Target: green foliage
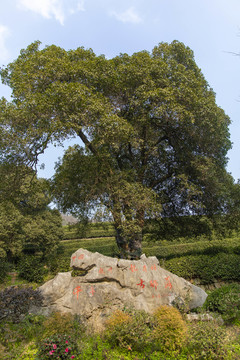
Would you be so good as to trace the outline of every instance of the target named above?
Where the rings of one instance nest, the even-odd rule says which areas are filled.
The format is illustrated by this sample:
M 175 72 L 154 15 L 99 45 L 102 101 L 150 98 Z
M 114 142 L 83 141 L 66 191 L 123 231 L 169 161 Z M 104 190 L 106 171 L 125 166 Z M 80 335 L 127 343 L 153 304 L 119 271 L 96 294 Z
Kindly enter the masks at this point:
M 18 273 L 19 277 L 26 280 L 30 282 L 34 282 L 39 283 L 43 282 L 44 278 L 44 277 L 47 273 L 47 269 L 45 268 L 41 258 L 38 257 L 33 255 L 33 256 L 26 255 L 21 258 L 18 264 Z
M 107 330 L 100 335 L 91 333 L 84 328 L 80 318 L 69 314 L 52 314 L 48 317 L 32 315 L 25 315 L 19 322 L 15 323 L 5 319 L 0 322 L 0 360 L 29 360 L 55 358 L 59 355 L 61 359 L 90 360 L 94 359 L 103 360 L 169 360 L 177 359 L 182 360 L 198 359 L 209 360 L 217 359 L 232 360 L 238 360 L 240 346 L 239 337 L 239 329 L 234 326 L 219 326 L 216 322 L 188 323 L 188 333 L 186 342 L 186 326 L 177 310 L 164 306 L 159 309 L 153 317 L 141 311 L 135 311 L 131 309 L 116 312 L 109 319 Z M 130 332 L 129 336 L 123 328 L 126 324 Z M 176 337 L 176 345 L 171 344 Z M 110 330 L 116 333 L 112 337 Z M 120 328 L 120 335 L 115 331 Z M 57 351 L 62 349 L 60 355 Z M 175 337 L 177 332 L 180 336 Z M 135 345 L 138 350 L 134 351 Z M 64 350 L 71 348 L 68 352 Z M 130 340 L 131 345 L 127 345 Z M 145 337 L 147 333 L 147 342 Z
M 41 252 L 45 256 L 51 252 L 55 252 L 59 246 L 59 242 L 62 238 L 63 234 L 60 215 L 58 211 L 49 209 L 45 210 L 32 215 L 25 217 L 23 227 L 24 239 L 23 252 L 28 253 L 32 253 Z
M 188 255 L 216 255 L 219 253 L 227 253 L 225 254 L 233 253 L 238 254 L 239 250 L 239 238 L 226 238 L 221 240 L 197 239 L 192 238 L 190 242 L 184 242 L 187 240 L 182 238 L 183 242 L 166 242 L 157 241 L 154 243 L 143 244 L 144 248 L 149 252 L 149 251 L 160 259 L 168 259 L 180 257 Z
M 85 225 L 80 224 L 64 226 L 64 237 L 63 235 L 64 240 L 87 238 L 88 238 L 111 237 L 115 235 L 115 231 L 114 226 L 110 223 L 89 223 Z
M 24 218 L 19 209 L 12 203 L 8 201 L 4 201 L 6 202 L 0 203 L 0 235 L 1 247 L 4 251 L 10 258 L 13 257 L 18 256 L 21 252 L 23 248 L 24 236 L 22 226 Z
M 240 256 L 236 254 L 230 254 L 220 253 L 216 255 L 192 255 L 175 258 L 161 262 L 161 265 L 168 270 L 179 276 L 189 280 L 196 278 L 200 279 L 203 284 L 208 284 L 214 282 L 215 280 L 232 281 L 240 281 Z
M 1 351 L 0 355 L 0 359 L 9 360 L 15 359 L 18 360 L 34 360 L 37 350 L 36 346 L 33 342 L 42 335 L 42 328 L 43 316 L 27 315 L 17 323 L 14 323 L 8 320 L 0 322 L 0 347 Z
M 7 273 L 9 269 L 9 264 L 7 262 L 6 258 L 1 258 L 0 256 L 0 283 L 3 283 L 5 280 L 7 276 Z
M 202 360 L 227 359 L 227 346 L 226 348 L 227 339 L 226 341 L 227 334 L 226 330 L 218 325 L 214 322 L 197 322 L 199 323 L 192 324 L 189 332 L 188 345 L 188 351 L 190 358 Z
M 220 313 L 222 317 L 227 323 L 232 323 L 240 321 L 240 284 L 228 284 L 230 285 L 225 285 L 220 288 L 213 291 L 207 298 L 204 306 L 207 310 Z
M 72 315 L 71 313 L 66 313 L 62 314 L 58 312 L 51 314 L 43 323 L 43 327 L 44 337 L 50 337 L 54 335 L 69 335 L 76 340 L 77 339 L 79 340 L 83 335 L 86 329 L 81 321 L 80 317 Z
M 215 95 L 195 62 L 193 52 L 182 43 L 174 40 L 171 44 L 161 43 L 150 52 L 142 51 L 132 55 L 122 54 L 112 59 L 107 59 L 83 48 L 67 51 L 54 45 L 39 49 L 40 43 L 36 42 L 21 51 L 17 59 L 1 70 L 2 82 L 12 88 L 12 102 L 2 99 L 0 103 L 0 132 L 3 138 L 0 143 L 3 150 L 2 160 L 11 159 L 33 164 L 50 143 L 60 144 L 68 137 L 79 137 L 85 147 L 74 146 L 68 149 L 63 158 L 56 166 L 56 173 L 52 183 L 55 197 L 61 208 L 86 217 L 94 209 L 106 210 L 114 220 L 117 244 L 122 253 L 132 257 L 140 256 L 144 216 L 151 217 L 197 214 L 234 214 L 234 227 L 239 223 L 238 199 L 239 187 L 225 170 L 227 153 L 231 146 L 228 129 L 230 120 L 216 103 Z M 14 136 L 16 140 L 12 146 Z
M 70 259 L 71 254 L 65 256 L 61 254 L 61 255 L 54 254 L 56 255 L 51 255 L 46 258 L 46 263 L 50 272 L 50 273 L 55 275 L 60 272 L 66 272 L 71 270 L 70 266 L 70 262 L 69 257 Z M 77 250 L 78 248 L 77 246 L 76 248 L 73 252 Z
M 118 310 L 107 320 L 106 324 L 106 328 L 105 337 L 108 341 L 110 343 L 129 350 L 138 351 L 143 351 L 150 345 L 152 340 L 151 333 L 151 317 L 146 313 L 142 311 L 137 311 L 125 312 Z
M 178 351 L 183 347 L 186 341 L 187 331 L 187 326 L 180 313 L 176 308 L 165 305 L 156 309 L 154 313 L 154 325 L 153 338 L 157 343 L 158 347 L 165 353 L 169 352 Z
M 20 320 L 21 316 L 27 314 L 27 313 L 31 305 L 41 306 L 42 301 L 42 297 L 39 291 L 35 290 L 31 287 L 26 287 L 22 288 L 18 287 L 10 287 L 0 291 L 0 322 L 4 319 L 10 320 L 14 322 L 18 322 Z
M 75 344 L 72 340 L 70 336 L 64 335 L 54 335 L 50 337 L 44 339 L 38 344 L 39 349 L 37 353 L 36 359 L 43 360 L 47 359 L 51 356 L 52 359 L 72 359 L 76 358 L 77 352 L 77 348 Z
M 56 250 L 63 235 L 61 218 L 58 210 L 52 210 L 47 206 L 51 201 L 49 190 L 49 185 L 47 179 L 37 179 L 36 175 L 33 170 L 25 166 L 19 166 L 0 164 L 0 175 L 3 175 L 0 186 L 0 255 L 7 256 L 8 260 L 15 261 L 23 252 L 33 254 L 40 251 L 43 255 Z
M 81 355 L 76 359 L 79 360 L 90 360 L 94 359 L 103 360 L 117 360 L 122 359 L 127 360 L 131 360 L 134 358 L 134 354 L 135 354 L 137 358 L 138 353 L 137 355 L 135 352 L 132 357 L 131 351 L 118 347 L 115 347 L 98 335 L 93 337 L 88 336 L 88 337 L 81 346 Z

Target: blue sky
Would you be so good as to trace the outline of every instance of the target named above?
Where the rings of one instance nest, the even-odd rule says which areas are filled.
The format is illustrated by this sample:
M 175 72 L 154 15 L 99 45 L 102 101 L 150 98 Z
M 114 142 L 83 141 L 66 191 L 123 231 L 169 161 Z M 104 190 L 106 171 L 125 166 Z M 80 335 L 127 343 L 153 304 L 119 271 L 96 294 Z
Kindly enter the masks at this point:
M 182 41 L 194 51 L 196 62 L 201 69 L 209 84 L 215 90 L 217 104 L 225 110 L 232 120 L 230 130 L 233 147 L 228 155 L 229 159 L 228 170 L 236 180 L 240 178 L 240 161 L 239 157 L 240 149 L 240 56 L 233 55 L 240 52 L 240 0 L 88 0 L 2 0 L 0 4 L 0 66 L 5 65 L 17 58 L 21 49 L 26 47 L 35 40 L 41 40 L 42 46 L 55 44 L 67 50 L 79 47 L 92 48 L 97 55 L 102 54 L 110 58 L 122 53 L 130 54 L 142 50 L 150 51 L 160 42 Z M 50 177 L 54 172 L 54 163 L 63 152 L 62 148 L 56 148 L 50 147 L 39 161 L 45 163 L 45 170 L 39 170 L 39 176 Z M 10 91 L 5 85 L 0 85 L 0 96 L 10 97 Z

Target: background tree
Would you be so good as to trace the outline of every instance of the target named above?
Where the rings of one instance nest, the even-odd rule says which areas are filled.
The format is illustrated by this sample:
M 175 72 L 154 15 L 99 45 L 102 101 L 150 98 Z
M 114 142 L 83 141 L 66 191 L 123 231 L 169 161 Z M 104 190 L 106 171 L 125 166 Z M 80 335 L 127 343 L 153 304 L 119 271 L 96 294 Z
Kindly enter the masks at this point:
M 220 210 L 217 191 L 218 175 L 226 173 L 227 152 L 231 146 L 228 128 L 230 121 L 221 108 L 216 105 L 214 94 L 194 60 L 193 52 L 181 43 L 175 41 L 171 44 L 161 43 L 151 53 L 144 51 L 136 53 L 131 56 L 124 54 L 108 60 L 103 56 L 96 56 L 92 50 L 79 49 L 67 51 L 55 46 L 49 46 L 40 51 L 38 42 L 32 44 L 26 50 L 22 50 L 18 59 L 1 70 L 2 81 L 11 87 L 13 100 L 9 103 L 2 99 L 0 111 L 4 131 L 15 133 L 24 138 L 24 147 L 19 149 L 22 157 L 34 162 L 50 142 L 59 143 L 70 137 L 80 138 L 84 145 L 70 148 L 56 167 L 56 174 L 53 180 L 56 198 L 62 209 L 86 214 L 98 205 L 104 206 L 112 214 L 116 230 L 116 240 L 122 255 L 135 258 L 140 256 L 141 250 L 142 231 L 146 217 L 213 213 Z
M 40 253 L 44 258 L 47 253 L 56 250 L 63 235 L 62 229 L 61 218 L 59 212 L 55 210 L 51 210 L 48 206 L 51 200 L 49 193 L 49 182 L 45 179 L 37 179 L 34 171 L 24 166 L 18 168 L 11 163 L 3 164 L 0 165 L 0 174 L 1 178 L 0 189 L 0 256 L 5 257 L 11 261 L 16 260 L 23 252 Z

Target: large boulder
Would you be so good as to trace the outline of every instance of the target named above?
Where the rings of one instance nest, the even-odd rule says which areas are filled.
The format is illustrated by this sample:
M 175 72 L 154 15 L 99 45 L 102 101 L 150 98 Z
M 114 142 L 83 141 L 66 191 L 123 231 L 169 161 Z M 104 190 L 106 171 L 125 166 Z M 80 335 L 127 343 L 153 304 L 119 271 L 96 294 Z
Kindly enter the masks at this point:
M 72 272 L 60 273 L 53 279 L 49 281 L 40 287 L 44 300 L 43 312 L 59 311 L 82 315 L 87 319 L 94 319 L 97 317 L 103 320 L 116 308 L 131 307 L 151 313 L 161 305 L 176 305 L 185 308 L 186 310 L 195 308 L 202 305 L 206 299 L 207 295 L 204 290 L 177 276 L 160 267 L 158 259 L 154 257 L 141 256 L 140 260 L 126 260 L 108 257 L 98 253 L 93 253 L 83 249 L 79 249 L 71 256 L 71 265 L 77 275 L 72 277 Z

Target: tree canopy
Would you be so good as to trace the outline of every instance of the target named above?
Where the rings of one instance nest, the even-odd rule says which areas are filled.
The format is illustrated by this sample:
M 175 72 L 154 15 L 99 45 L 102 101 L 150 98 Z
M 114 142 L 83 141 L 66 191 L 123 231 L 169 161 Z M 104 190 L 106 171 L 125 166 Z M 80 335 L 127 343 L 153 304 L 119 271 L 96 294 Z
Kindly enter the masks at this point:
M 34 253 L 38 252 L 43 257 L 51 252 L 56 250 L 63 235 L 61 223 L 62 223 L 60 215 L 57 210 L 51 210 L 48 206 L 51 200 L 48 181 L 45 179 L 37 179 L 36 175 L 33 170 L 24 166 L 17 167 L 12 163 L 2 163 L 0 166 L 0 176 L 1 180 L 0 187 L 0 257 L 6 257 L 11 261 L 18 259 L 24 253 Z
M 76 145 L 68 149 L 63 158 L 56 166 L 56 173 L 53 179 L 53 187 L 56 199 L 63 210 L 86 214 L 99 205 L 105 207 L 112 215 L 116 230 L 116 240 L 122 255 L 135 258 L 141 255 L 141 233 L 146 217 L 181 215 L 222 213 L 226 207 L 225 189 L 231 181 L 225 169 L 227 161 L 227 153 L 231 146 L 229 138 L 229 129 L 230 119 L 216 103 L 215 95 L 195 62 L 193 52 L 182 43 L 175 41 L 170 44 L 161 43 L 150 53 L 146 51 L 137 52 L 132 55 L 122 54 L 111 59 L 95 55 L 93 51 L 82 48 L 67 51 L 54 45 L 40 49 L 40 42 L 35 42 L 22 51 L 17 59 L 1 70 L 2 81 L 12 88 L 12 102 L 2 99 L 0 104 L 1 132 L 6 134 L 6 138 L 15 133 L 21 140 L 15 148 L 9 147 L 8 155 L 33 164 L 50 143 L 60 144 L 69 137 L 81 139 L 83 146 Z

